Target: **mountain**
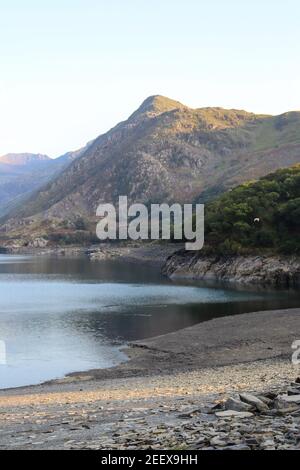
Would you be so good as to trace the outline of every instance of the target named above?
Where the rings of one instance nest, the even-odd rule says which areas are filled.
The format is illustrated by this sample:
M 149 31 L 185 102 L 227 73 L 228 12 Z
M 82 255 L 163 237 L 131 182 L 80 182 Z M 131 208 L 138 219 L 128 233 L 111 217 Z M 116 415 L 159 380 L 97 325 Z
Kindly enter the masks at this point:
M 62 166 L 66 164 L 67 165 L 74 161 L 74 160 L 78 158 L 90 147 L 93 142 L 94 141 L 90 141 L 83 147 L 77 150 L 68 152 L 59 157 L 55 160 L 56 164 L 62 165 Z
M 3 216 L 17 205 L 23 203 L 33 193 L 64 169 L 76 158 L 80 156 L 87 147 L 82 149 L 68 153 L 56 159 L 52 159 L 45 155 L 40 154 L 22 153 L 16 154 L 12 153 L 0 157 L 0 215 Z
M 51 161 L 50 157 L 46 155 L 39 154 L 21 153 L 17 154 L 11 153 L 12 154 L 7 154 L 1 157 L 0 158 L 0 163 L 2 163 L 15 166 L 23 166 L 29 168 L 27 167 L 38 165 L 38 164 Z
M 290 166 L 300 161 L 300 112 L 291 112 L 279 116 L 259 115 L 239 110 L 227 110 L 220 108 L 208 108 L 192 109 L 176 101 L 160 96 L 153 96 L 146 99 L 139 108 L 129 118 L 98 138 L 74 161 L 64 170 L 30 197 L 26 203 L 15 208 L 9 215 L 5 230 L 17 236 L 31 236 L 50 231 L 64 230 L 79 218 L 89 222 L 93 221 L 98 204 L 102 202 L 117 202 L 119 195 L 128 195 L 130 202 L 137 201 L 146 203 L 157 202 L 208 200 L 245 181 L 263 176 L 279 168 Z M 89 226 L 94 231 L 94 225 Z

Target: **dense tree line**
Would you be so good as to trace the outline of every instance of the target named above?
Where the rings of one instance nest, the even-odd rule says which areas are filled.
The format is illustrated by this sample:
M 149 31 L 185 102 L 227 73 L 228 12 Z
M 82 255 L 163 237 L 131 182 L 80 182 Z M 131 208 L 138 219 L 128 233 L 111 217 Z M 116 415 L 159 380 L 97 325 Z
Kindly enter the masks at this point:
M 257 181 L 246 183 L 226 193 L 206 206 L 206 238 L 205 251 L 223 254 L 238 254 L 258 252 L 277 252 L 285 254 L 300 254 L 300 164 L 291 168 L 282 169 Z

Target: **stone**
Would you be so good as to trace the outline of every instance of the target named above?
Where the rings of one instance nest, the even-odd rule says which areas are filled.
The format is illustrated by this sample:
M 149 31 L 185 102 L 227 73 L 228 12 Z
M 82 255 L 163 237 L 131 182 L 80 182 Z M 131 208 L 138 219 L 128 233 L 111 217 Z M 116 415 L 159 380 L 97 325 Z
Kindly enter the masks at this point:
M 246 403 L 251 405 L 253 406 L 259 411 L 264 412 L 262 411 L 267 411 L 269 410 L 268 405 L 261 400 L 255 396 L 251 394 L 247 393 L 241 393 L 240 395 L 240 399 Z
M 179 413 L 178 418 L 184 419 L 188 419 L 192 417 L 196 414 L 198 414 L 202 412 L 201 410 L 197 408 L 198 409 L 194 409 L 189 411 L 185 413 L 180 414 Z
M 272 401 L 277 397 L 277 394 L 274 392 L 270 391 L 270 392 L 264 394 L 264 397 Z
M 215 413 L 217 417 L 221 418 L 232 417 L 244 418 L 248 418 L 253 416 L 253 413 L 249 412 L 241 412 L 233 410 L 226 410 L 224 411 L 220 411 Z
M 229 398 L 225 403 L 225 408 L 226 410 L 243 411 L 249 411 L 253 410 L 253 406 L 239 400 L 237 400 L 233 398 Z
M 199 412 L 201 412 L 203 414 L 214 414 L 215 410 L 215 407 L 213 406 L 203 406 L 199 408 Z
M 286 414 L 295 412 L 299 410 L 299 406 L 296 404 L 287 402 L 278 398 L 274 401 L 275 410 L 271 410 L 275 413 L 272 414 Z
M 300 387 L 291 387 L 287 389 L 287 394 L 290 395 L 295 395 L 300 394 Z
M 264 403 L 269 406 L 273 403 L 274 398 L 272 399 L 269 398 L 265 396 L 260 395 L 256 397 L 261 400 Z
M 274 409 L 273 411 L 279 415 L 293 414 L 293 416 L 298 414 L 300 411 L 300 396 L 279 395 L 274 402 Z
M 201 437 L 193 444 L 198 445 L 205 443 L 207 440 L 207 438 L 205 437 Z
M 241 451 L 242 450 L 250 450 L 252 449 L 248 446 L 244 444 L 234 444 L 236 445 L 227 446 L 222 448 L 222 450 Z
M 280 400 L 288 403 L 299 404 L 300 404 L 300 395 L 281 395 L 277 398 L 280 399 Z
M 228 444 L 223 440 L 221 439 L 217 436 L 213 438 L 210 441 L 210 445 L 212 446 L 223 447 L 224 447 Z
M 245 439 L 245 443 L 250 446 L 255 446 L 259 445 L 259 443 L 256 438 L 250 437 L 252 438 L 247 438 Z
M 21 435 L 15 429 L 10 432 L 5 431 L 1 433 L 1 447 L 8 448 L 62 448 L 76 450 L 130 450 L 143 449 L 218 450 L 300 450 L 299 434 L 300 418 L 300 405 L 294 395 L 288 395 L 288 389 L 295 386 L 285 383 L 274 395 L 275 400 L 271 400 L 270 409 L 262 414 L 255 412 L 241 410 L 225 409 L 229 404 L 253 408 L 250 404 L 240 401 L 236 392 L 232 392 L 232 396 L 224 401 L 224 393 L 211 397 L 209 403 L 202 402 L 199 407 L 199 397 L 187 399 L 183 403 L 177 398 L 165 404 L 151 402 L 151 407 L 146 409 L 143 405 L 125 408 L 118 409 L 107 402 L 107 406 L 99 407 L 98 403 L 85 404 L 86 408 L 84 412 L 81 405 L 72 405 L 64 412 L 65 405 L 59 405 L 55 413 L 45 414 L 38 410 L 36 415 L 31 419 L 31 415 L 35 413 L 35 407 L 32 405 L 23 409 L 20 418 L 23 422 Z M 7 423 L 7 409 L 1 408 L 0 421 Z M 254 397 L 263 401 L 268 392 L 256 392 Z M 69 440 L 70 428 L 78 430 L 73 440 Z M 179 413 L 185 413 L 190 416 L 184 420 L 179 418 Z M 207 414 L 207 409 L 212 410 L 213 414 Z M 143 399 L 142 403 L 149 401 Z
M 261 443 L 261 447 L 264 448 L 273 448 L 275 447 L 275 443 L 273 439 L 269 439 L 267 440 L 266 440 Z

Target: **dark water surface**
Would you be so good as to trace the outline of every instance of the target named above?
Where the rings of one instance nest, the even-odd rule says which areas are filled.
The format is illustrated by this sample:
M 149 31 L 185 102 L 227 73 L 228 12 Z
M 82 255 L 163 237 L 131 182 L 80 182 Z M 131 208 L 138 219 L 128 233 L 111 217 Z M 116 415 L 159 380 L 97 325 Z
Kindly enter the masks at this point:
M 129 341 L 166 333 L 216 317 L 266 309 L 293 307 L 300 306 L 299 293 L 282 291 L 250 291 L 219 286 L 209 286 L 199 282 L 173 282 L 161 276 L 159 269 L 120 261 L 92 262 L 85 258 L 54 258 L 0 255 L 0 388 L 12 387 L 37 383 L 54 378 L 61 377 L 70 372 L 112 366 L 126 359 L 119 346 Z M 6 364 L 1 364 L 1 356 L 3 361 L 3 343 L 6 347 Z

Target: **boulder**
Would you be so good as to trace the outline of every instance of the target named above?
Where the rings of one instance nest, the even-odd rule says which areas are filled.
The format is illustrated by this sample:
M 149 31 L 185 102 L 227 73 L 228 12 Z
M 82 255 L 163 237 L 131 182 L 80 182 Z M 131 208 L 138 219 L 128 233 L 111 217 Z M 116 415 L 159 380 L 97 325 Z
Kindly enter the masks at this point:
M 240 399 L 244 402 L 256 408 L 257 410 L 262 412 L 267 411 L 269 410 L 268 405 L 262 401 L 262 400 L 251 394 L 247 393 L 244 393 L 240 394 Z
M 251 411 L 253 410 L 253 406 L 244 402 L 237 400 L 233 398 L 229 398 L 225 403 L 225 408 L 226 410 L 243 411 Z

